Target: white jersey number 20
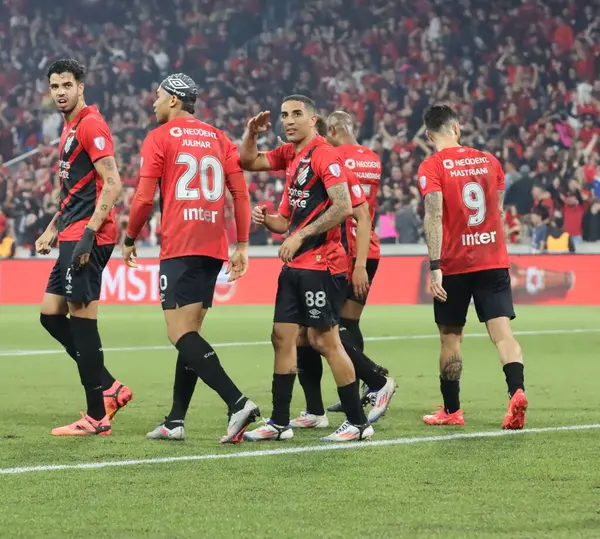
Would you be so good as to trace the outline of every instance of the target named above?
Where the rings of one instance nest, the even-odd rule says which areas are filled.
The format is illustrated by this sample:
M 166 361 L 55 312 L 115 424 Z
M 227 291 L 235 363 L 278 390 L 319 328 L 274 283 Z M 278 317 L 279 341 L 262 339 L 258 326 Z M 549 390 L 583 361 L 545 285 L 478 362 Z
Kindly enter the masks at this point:
M 208 202 L 215 202 L 223 196 L 224 188 L 224 171 L 221 162 L 216 158 L 212 156 L 204 156 L 199 162 L 193 155 L 185 153 L 179 153 L 175 161 L 176 164 L 182 164 L 187 166 L 187 170 L 181 175 L 176 184 L 176 198 L 179 200 L 196 200 L 200 199 L 200 191 L 202 191 L 202 198 Z M 200 189 L 196 188 L 190 188 L 190 184 L 199 173 Z M 212 169 L 212 189 L 210 185 L 209 169 Z
M 468 219 L 468 226 L 476 226 L 481 224 L 485 220 L 486 212 L 486 205 L 485 194 L 482 187 L 477 182 L 470 182 L 464 185 L 462 194 L 465 205 L 471 210 L 476 210 L 475 213 L 471 214 Z

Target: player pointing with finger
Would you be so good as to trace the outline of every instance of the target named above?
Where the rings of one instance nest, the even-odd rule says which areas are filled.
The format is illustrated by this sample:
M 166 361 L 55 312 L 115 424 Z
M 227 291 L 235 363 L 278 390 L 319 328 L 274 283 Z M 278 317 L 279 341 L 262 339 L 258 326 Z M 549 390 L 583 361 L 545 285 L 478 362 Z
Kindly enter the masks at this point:
M 425 208 L 424 229 L 429 254 L 431 274 L 431 290 L 434 300 L 434 312 L 441 338 L 440 369 L 440 386 L 445 405 L 437 412 L 423 417 L 424 422 L 431 425 L 463 425 L 464 421 L 459 399 L 459 382 L 462 370 L 461 344 L 468 309 L 472 297 L 479 321 L 485 323 L 492 342 L 496 345 L 506 378 L 510 400 L 503 424 L 504 429 L 522 429 L 525 422 L 525 413 L 528 403 L 525 395 L 522 352 L 519 344 L 513 336 L 509 320 L 515 319 L 509 272 L 509 260 L 503 230 L 504 175 L 500 163 L 491 155 L 459 144 L 460 130 L 457 114 L 448 106 L 433 106 L 425 112 L 424 119 L 427 135 L 438 151 L 421 164 L 418 175 Z

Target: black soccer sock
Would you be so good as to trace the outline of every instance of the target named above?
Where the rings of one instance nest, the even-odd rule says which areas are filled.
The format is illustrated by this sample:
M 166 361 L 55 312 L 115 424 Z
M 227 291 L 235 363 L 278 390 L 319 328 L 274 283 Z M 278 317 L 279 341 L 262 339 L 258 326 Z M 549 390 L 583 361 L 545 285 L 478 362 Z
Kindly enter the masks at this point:
M 72 334 L 70 330 L 70 321 L 66 315 L 52 315 L 40 314 L 40 321 L 42 325 L 54 339 L 58 341 L 63 346 L 70 357 L 77 362 L 78 360 L 77 353 Z M 115 380 L 108 370 L 104 366 L 102 374 L 102 389 L 107 390 L 112 386 Z
M 448 414 L 452 414 L 460 409 L 460 399 L 459 401 L 460 384 L 459 380 L 447 380 L 441 377 L 440 378 L 440 388 L 444 402 L 444 409 Z
M 323 366 L 321 357 L 319 353 L 311 347 L 302 346 L 304 347 L 297 347 L 297 355 L 298 379 L 304 391 L 306 402 L 306 412 L 316 415 L 324 415 L 325 413 L 321 389 L 321 381 L 323 373 Z
M 386 377 L 381 374 L 379 366 L 375 363 L 354 345 L 354 341 L 347 330 L 342 329 L 339 333 L 341 341 L 347 354 L 353 363 L 357 378 L 365 382 L 369 389 L 376 391 L 380 390 L 386 383 Z
M 340 318 L 340 326 L 344 327 L 350 334 L 356 347 L 361 351 L 364 351 L 364 341 L 362 333 L 359 325 L 360 321 L 346 318 Z
M 71 316 L 70 325 L 74 344 L 79 354 L 77 361 L 80 377 L 86 393 L 87 405 L 87 415 L 97 420 L 101 420 L 106 414 L 103 395 L 102 380 L 103 363 L 104 359 L 101 340 L 98 330 L 97 320 L 83 318 Z
M 187 413 L 198 380 L 198 376 L 192 369 L 188 367 L 181 353 L 179 353 L 177 360 L 175 372 L 175 378 L 173 392 L 173 401 L 172 408 L 166 419 L 167 423 L 174 421 L 179 421 L 183 422 Z
M 296 376 L 295 374 L 273 374 L 272 389 L 272 397 L 273 409 L 271 418 L 272 422 L 279 426 L 286 427 L 290 421 L 290 406 L 292 398 L 293 388 Z
M 346 414 L 348 421 L 354 425 L 363 425 L 368 422 L 360 402 L 359 387 L 357 380 L 345 386 L 337 388 L 338 393 L 343 409 Z
M 524 390 L 524 364 L 517 362 L 511 362 L 513 363 L 508 363 L 503 366 L 503 371 L 504 371 L 510 397 L 511 397 L 520 389 Z
M 199 378 L 200 378 L 220 396 L 227 405 L 230 411 L 237 411 L 243 407 L 243 395 L 221 366 L 218 356 L 212 347 L 201 335 L 193 331 L 187 333 L 180 338 L 176 344 L 176 347 L 182 356 L 185 363 L 191 367 Z

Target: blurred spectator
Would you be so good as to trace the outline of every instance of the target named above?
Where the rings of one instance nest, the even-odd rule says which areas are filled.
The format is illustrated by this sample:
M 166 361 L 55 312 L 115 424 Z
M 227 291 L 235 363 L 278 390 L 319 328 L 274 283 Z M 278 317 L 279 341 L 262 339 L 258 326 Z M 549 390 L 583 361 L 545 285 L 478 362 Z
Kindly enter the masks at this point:
M 575 243 L 569 233 L 564 230 L 564 220 L 560 217 L 555 217 L 548 226 L 545 244 L 545 251 L 552 254 L 565 253 L 575 253 Z
M 548 234 L 548 226 L 547 222 L 549 217 L 547 209 L 541 206 L 534 210 L 530 216 L 531 224 L 531 252 L 535 254 L 539 253 L 545 250 L 547 234 Z
M 600 200 L 594 200 L 583 217 L 583 240 L 589 242 L 596 242 L 600 240 Z

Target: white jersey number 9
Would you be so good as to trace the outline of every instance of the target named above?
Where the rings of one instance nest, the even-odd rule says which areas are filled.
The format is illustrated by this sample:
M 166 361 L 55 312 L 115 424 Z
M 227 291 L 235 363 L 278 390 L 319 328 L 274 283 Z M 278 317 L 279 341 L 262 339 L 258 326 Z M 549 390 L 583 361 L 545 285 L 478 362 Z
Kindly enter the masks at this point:
M 199 162 L 193 155 L 185 153 L 179 153 L 175 161 L 176 164 L 182 164 L 187 166 L 187 170 L 181 175 L 176 184 L 176 198 L 179 200 L 196 200 L 200 199 L 200 191 L 202 191 L 202 198 L 208 202 L 215 202 L 223 196 L 224 188 L 224 171 L 221 162 L 216 158 L 212 156 L 204 156 Z M 190 188 L 190 184 L 199 173 L 200 189 L 196 188 Z M 212 169 L 212 189 L 210 185 L 209 169 Z
M 485 220 L 486 212 L 486 205 L 485 194 L 482 187 L 477 182 L 470 182 L 464 185 L 462 194 L 465 205 L 471 210 L 475 210 L 477 211 L 468 217 L 468 226 L 476 226 L 481 224 Z

